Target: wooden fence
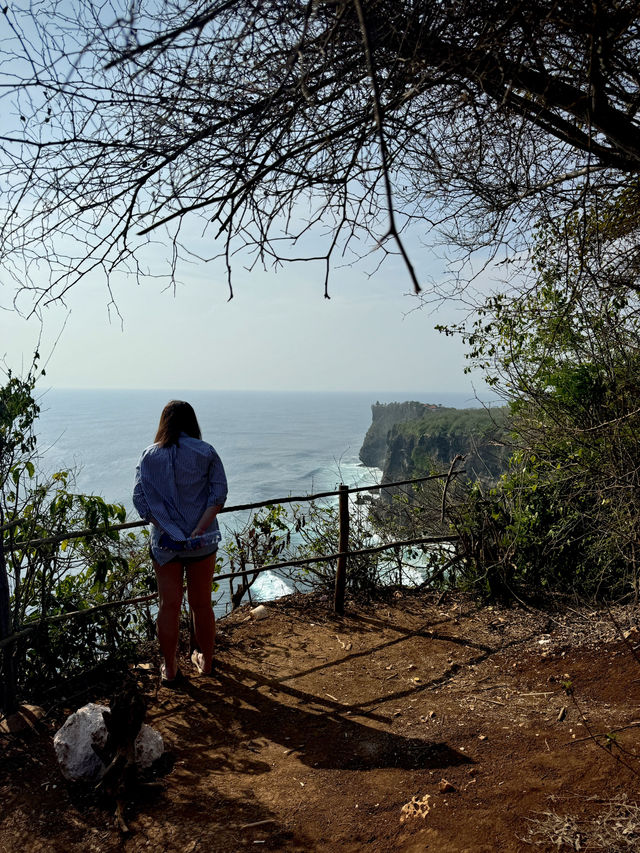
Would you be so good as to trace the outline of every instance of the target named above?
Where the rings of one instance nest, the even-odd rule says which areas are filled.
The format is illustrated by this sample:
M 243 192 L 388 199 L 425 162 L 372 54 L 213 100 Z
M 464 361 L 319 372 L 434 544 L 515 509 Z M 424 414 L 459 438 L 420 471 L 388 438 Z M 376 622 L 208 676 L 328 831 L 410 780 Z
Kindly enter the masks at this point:
M 457 536 L 429 536 L 403 540 L 397 540 L 368 548 L 352 551 L 348 548 L 350 528 L 349 494 L 378 491 L 383 489 L 416 484 L 437 479 L 446 479 L 445 492 L 451 478 L 465 472 L 454 470 L 453 464 L 448 474 L 439 474 L 395 482 L 356 487 L 349 487 L 343 484 L 336 490 L 301 496 L 290 496 L 247 504 L 224 507 L 220 512 L 227 513 L 256 509 L 284 504 L 309 502 L 330 497 L 338 497 L 339 532 L 337 552 L 319 556 L 286 561 L 255 567 L 248 570 L 215 575 L 216 581 L 254 576 L 264 572 L 319 563 L 336 562 L 335 586 L 333 604 L 334 611 L 340 615 L 344 614 L 346 583 L 349 557 L 378 553 L 388 550 L 422 544 L 441 544 L 456 541 Z M 3 687 L 2 706 L 6 711 L 15 701 L 15 675 L 10 648 L 16 641 L 23 639 L 43 625 L 57 623 L 71 619 L 86 617 L 103 610 L 124 606 L 130 606 L 155 600 L 157 593 L 133 598 L 110 602 L 79 610 L 26 622 L 16 631 L 9 633 L 9 613 L 3 613 L 2 596 L 0 596 L 0 654 L 2 658 Z M 5 548 L 0 535 L 0 562 L 4 568 L 5 552 L 48 546 L 72 539 L 147 526 L 147 521 L 134 521 L 102 527 L 71 531 L 59 535 L 14 543 L 10 548 Z

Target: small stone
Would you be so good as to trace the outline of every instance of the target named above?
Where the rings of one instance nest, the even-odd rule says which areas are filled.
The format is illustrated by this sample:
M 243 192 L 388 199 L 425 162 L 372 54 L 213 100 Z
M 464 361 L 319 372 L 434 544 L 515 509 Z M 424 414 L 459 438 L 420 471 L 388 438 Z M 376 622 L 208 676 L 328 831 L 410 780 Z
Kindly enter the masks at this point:
M 558 713 L 557 718 L 556 718 L 558 722 L 562 722 L 565 719 L 567 711 L 566 707 L 563 706 Z
M 420 798 L 415 796 L 407 803 L 402 807 L 401 812 L 400 823 L 403 823 L 408 820 L 419 818 L 425 819 L 430 811 L 429 800 L 431 795 L 427 794 Z
M 439 784 L 439 789 L 441 793 L 445 793 L 456 792 L 457 788 L 453 784 L 447 780 L 443 778 Z

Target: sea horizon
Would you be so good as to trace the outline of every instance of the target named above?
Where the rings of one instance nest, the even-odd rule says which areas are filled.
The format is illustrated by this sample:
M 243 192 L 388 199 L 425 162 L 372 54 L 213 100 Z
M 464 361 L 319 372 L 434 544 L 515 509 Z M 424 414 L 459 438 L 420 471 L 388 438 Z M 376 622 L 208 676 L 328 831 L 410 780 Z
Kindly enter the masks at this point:
M 118 502 L 129 496 L 130 486 L 124 487 L 125 470 L 133 471 L 141 450 L 152 443 L 161 410 L 170 398 L 188 398 L 196 411 L 204 438 L 215 446 L 222 458 L 240 462 L 242 470 L 239 504 L 264 499 L 265 473 L 270 468 L 269 487 L 274 487 L 276 476 L 284 488 L 299 487 L 299 478 L 334 478 L 335 461 L 340 460 L 349 465 L 360 464 L 358 454 L 371 420 L 371 407 L 377 403 L 404 402 L 411 400 L 445 407 L 470 408 L 491 404 L 460 391 L 439 392 L 357 391 L 264 391 L 177 389 L 170 387 L 145 389 L 65 388 L 53 386 L 35 393 L 41 412 L 36 424 L 39 446 L 55 467 L 82 468 L 79 480 L 83 488 Z M 107 433 L 110 442 L 104 447 L 101 440 Z M 303 465 L 306 456 L 311 464 Z M 249 470 L 256 476 L 248 478 Z
M 465 390 L 444 390 L 436 391 L 430 390 L 348 389 L 302 389 L 292 388 L 280 389 L 250 388 L 246 389 L 232 388 L 192 388 L 181 386 L 180 393 L 261 394 L 271 394 L 366 395 L 373 397 L 383 397 L 390 400 L 400 398 L 404 401 L 416 397 L 438 397 L 461 400 L 465 399 L 477 400 L 480 405 L 486 405 L 498 402 L 498 398 L 490 399 L 493 392 L 488 388 L 481 398 L 473 389 Z M 146 393 L 173 392 L 177 390 L 177 386 L 138 387 L 116 386 L 81 386 L 51 385 L 41 389 L 37 389 L 36 394 L 46 394 L 51 391 L 80 392 L 105 392 Z

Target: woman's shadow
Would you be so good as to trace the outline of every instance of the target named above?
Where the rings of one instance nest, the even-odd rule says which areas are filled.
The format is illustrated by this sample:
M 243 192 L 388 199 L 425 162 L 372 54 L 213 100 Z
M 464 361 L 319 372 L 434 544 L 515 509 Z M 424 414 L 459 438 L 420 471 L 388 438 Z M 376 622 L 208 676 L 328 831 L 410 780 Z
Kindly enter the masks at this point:
M 182 722 L 175 721 L 175 732 L 187 749 L 199 753 L 205 746 L 210 768 L 212 762 L 254 773 L 267 772 L 271 767 L 258 758 L 259 745 L 266 740 L 278 743 L 301 762 L 313 768 L 363 770 L 398 768 L 408 770 L 441 768 L 473 763 L 469 757 L 441 742 L 388 732 L 389 717 L 370 711 L 355 711 L 358 721 L 349 715 L 347 706 L 289 686 L 234 664 L 219 661 L 216 679 L 187 682 L 183 690 L 195 701 L 185 702 L 180 717 Z M 241 756 L 236 749 L 242 746 L 254 753 L 254 757 Z M 183 725 L 188 732 L 187 740 L 179 730 Z M 208 713 L 203 716 L 202 707 L 207 707 Z

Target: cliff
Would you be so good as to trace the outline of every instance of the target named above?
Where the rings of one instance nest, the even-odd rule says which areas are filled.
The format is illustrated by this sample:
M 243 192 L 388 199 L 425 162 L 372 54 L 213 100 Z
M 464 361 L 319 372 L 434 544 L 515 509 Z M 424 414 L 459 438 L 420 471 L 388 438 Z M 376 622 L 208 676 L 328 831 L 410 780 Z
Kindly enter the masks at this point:
M 388 452 L 388 437 L 391 429 L 399 424 L 420 419 L 428 411 L 438 410 L 439 407 L 414 401 L 384 404 L 377 402 L 372 405 L 372 422 L 366 434 L 358 456 L 363 464 L 372 467 L 384 468 Z
M 372 405 L 372 423 L 366 435 L 360 453 L 360 459 L 365 464 L 381 468 L 383 472 L 382 482 L 391 482 L 448 470 L 453 458 L 459 454 L 465 457 L 463 465 L 468 479 L 494 483 L 505 469 L 510 451 L 504 442 L 506 410 L 462 409 L 446 408 L 411 401 L 406 403 L 376 404 Z

